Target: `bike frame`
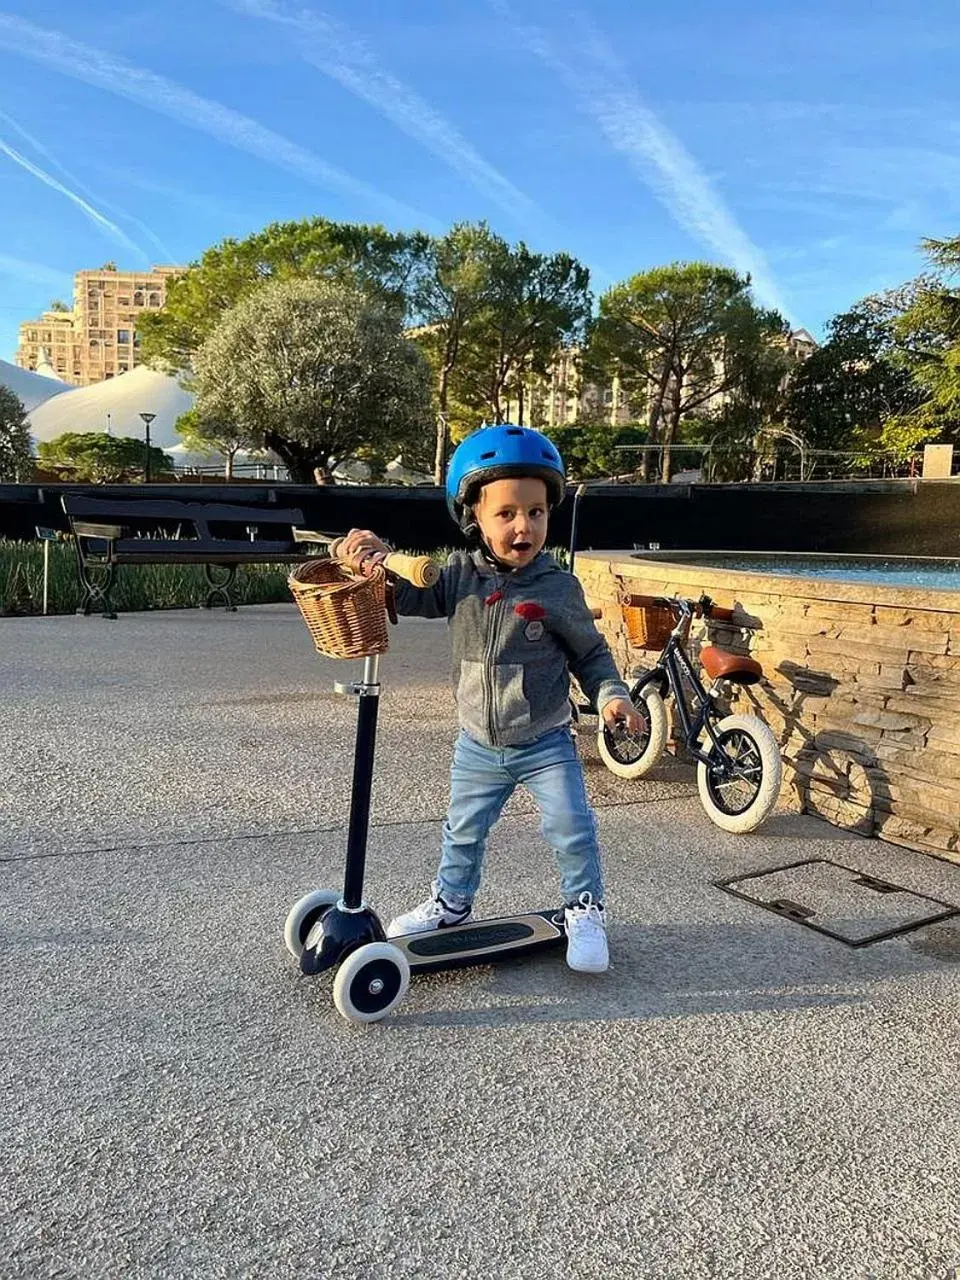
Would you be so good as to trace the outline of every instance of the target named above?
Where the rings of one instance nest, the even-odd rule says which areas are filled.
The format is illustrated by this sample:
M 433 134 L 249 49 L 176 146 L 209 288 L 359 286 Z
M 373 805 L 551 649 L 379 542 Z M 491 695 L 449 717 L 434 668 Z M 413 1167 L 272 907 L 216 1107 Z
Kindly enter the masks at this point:
M 631 688 L 631 697 L 651 683 L 659 684 L 661 696 L 666 696 L 665 682 L 675 701 L 687 749 L 700 762 L 715 767 L 718 761 L 700 748 L 701 733 L 706 731 L 714 747 L 720 750 L 720 744 L 713 727 L 714 708 L 710 697 L 682 645 L 689 627 L 689 617 L 682 616 L 678 626 L 671 635 L 654 668 L 638 679 Z M 683 684 L 683 677 L 687 678 L 699 705 L 695 712 L 688 702 L 688 696 Z M 720 751 L 721 760 L 727 759 Z
M 665 699 L 671 693 L 675 700 L 687 750 L 700 762 L 714 769 L 718 767 L 724 774 L 731 768 L 712 725 L 716 712 L 709 694 L 685 651 L 693 614 L 688 601 L 677 598 L 663 601 L 672 608 L 679 610 L 679 619 L 654 667 L 645 673 L 630 686 L 631 699 L 649 684 L 656 684 Z M 704 729 L 719 756 L 712 756 L 701 748 L 700 739 Z M 699 705 L 696 710 L 691 706 L 682 681 L 685 676 Z M 596 709 L 589 704 L 577 706 L 580 712 L 596 714 Z

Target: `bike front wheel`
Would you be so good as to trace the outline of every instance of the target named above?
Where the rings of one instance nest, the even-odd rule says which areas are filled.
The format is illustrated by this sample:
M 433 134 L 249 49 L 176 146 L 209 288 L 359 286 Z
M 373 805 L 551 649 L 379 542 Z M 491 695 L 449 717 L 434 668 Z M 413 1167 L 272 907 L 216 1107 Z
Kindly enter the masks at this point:
M 754 831 L 764 822 L 776 804 L 782 780 L 782 761 L 774 733 L 764 721 L 752 715 L 732 715 L 721 720 L 714 729 L 720 747 L 710 744 L 710 763 L 699 762 L 697 769 L 698 788 L 702 804 L 709 818 L 720 828 L 738 834 Z
M 601 718 L 597 741 L 598 751 L 606 767 L 616 776 L 630 780 L 642 777 L 656 765 L 664 750 L 668 729 L 666 709 L 660 691 L 652 684 L 630 694 L 631 698 L 640 714 L 642 723 L 640 732 L 636 735 L 619 726 L 610 728 Z

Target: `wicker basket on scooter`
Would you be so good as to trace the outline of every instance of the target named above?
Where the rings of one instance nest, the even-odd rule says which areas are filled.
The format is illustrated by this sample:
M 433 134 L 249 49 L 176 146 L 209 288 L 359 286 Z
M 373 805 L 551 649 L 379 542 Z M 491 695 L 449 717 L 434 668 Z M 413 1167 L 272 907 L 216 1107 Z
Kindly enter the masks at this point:
M 654 597 L 630 594 L 621 598 L 621 610 L 629 642 L 632 647 L 651 650 L 660 650 L 664 648 L 675 625 L 675 619 L 672 611 L 658 604 Z
M 289 576 L 288 583 L 318 652 L 332 658 L 360 658 L 385 653 L 388 648 L 386 604 L 386 572 L 378 565 L 368 577 L 355 574 L 339 561 L 327 558 L 310 561 L 297 567 Z

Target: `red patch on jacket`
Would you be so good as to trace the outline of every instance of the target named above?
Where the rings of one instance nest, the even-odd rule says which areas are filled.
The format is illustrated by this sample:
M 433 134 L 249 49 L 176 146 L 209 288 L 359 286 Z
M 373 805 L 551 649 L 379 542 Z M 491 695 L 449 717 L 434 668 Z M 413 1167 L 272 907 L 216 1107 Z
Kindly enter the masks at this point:
M 542 606 L 534 602 L 525 602 L 515 606 L 514 612 L 527 622 L 543 620 L 546 616 L 546 611 Z
M 503 594 L 501 590 L 495 591 L 485 598 L 484 602 L 486 606 L 491 606 L 500 600 Z

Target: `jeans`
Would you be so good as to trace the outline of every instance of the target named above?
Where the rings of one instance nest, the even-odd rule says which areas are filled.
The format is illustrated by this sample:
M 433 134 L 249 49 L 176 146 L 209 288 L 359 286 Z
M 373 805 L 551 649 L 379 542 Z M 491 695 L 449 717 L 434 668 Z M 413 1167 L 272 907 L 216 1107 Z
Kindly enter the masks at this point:
M 595 819 L 587 798 L 583 772 L 570 729 L 566 726 L 550 731 L 532 743 L 499 749 L 486 747 L 461 731 L 456 743 L 451 773 L 451 800 L 442 835 L 442 854 L 434 890 L 453 909 L 471 905 L 479 885 L 487 835 L 518 784 L 522 784 L 533 796 L 541 813 L 541 833 L 555 851 L 564 902 L 573 905 L 583 892 L 589 892 L 597 903 L 603 902 L 603 884 Z

